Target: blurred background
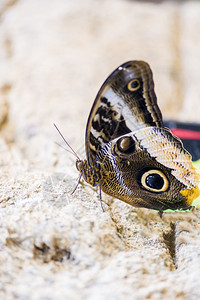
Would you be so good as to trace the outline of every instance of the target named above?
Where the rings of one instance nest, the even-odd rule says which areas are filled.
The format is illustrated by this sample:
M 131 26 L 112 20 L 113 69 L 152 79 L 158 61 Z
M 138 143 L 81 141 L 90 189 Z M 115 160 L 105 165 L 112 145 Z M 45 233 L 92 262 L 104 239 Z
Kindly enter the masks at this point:
M 119 65 L 129 60 L 138 59 L 148 61 L 153 71 L 156 91 L 159 105 L 165 119 L 172 119 L 183 121 L 200 122 L 200 37 L 199 33 L 200 23 L 200 1 L 139 1 L 117 0 L 88 0 L 82 1 L 60 0 L 54 1 L 42 0 L 0 0 L 0 116 L 1 134 L 9 141 L 17 143 L 28 160 L 37 157 L 40 164 L 51 150 L 51 144 L 59 138 L 52 124 L 55 122 L 69 142 L 76 148 L 84 146 L 85 128 L 90 109 L 96 95 L 101 85 L 108 75 Z M 39 158 L 43 151 L 44 157 Z

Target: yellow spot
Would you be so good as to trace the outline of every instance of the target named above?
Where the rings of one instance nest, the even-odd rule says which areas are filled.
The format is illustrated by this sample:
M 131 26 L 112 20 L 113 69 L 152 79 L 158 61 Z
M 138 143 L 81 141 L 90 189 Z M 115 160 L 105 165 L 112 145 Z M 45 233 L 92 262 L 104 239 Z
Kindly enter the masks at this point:
M 185 199 L 187 204 L 190 205 L 192 204 L 193 200 L 197 198 L 199 195 L 200 197 L 200 191 L 198 187 L 197 185 L 197 187 L 190 189 L 184 189 L 180 191 L 180 193 Z

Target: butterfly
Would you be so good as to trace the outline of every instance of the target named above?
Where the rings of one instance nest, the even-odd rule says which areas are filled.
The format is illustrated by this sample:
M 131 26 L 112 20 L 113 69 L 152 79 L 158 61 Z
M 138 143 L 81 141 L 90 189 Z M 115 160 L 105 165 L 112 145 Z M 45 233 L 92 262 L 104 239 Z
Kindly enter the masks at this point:
M 113 71 L 103 84 L 97 95 L 88 118 L 85 141 L 86 147 L 86 160 L 77 159 L 76 166 L 81 175 L 86 182 L 93 186 L 99 186 L 101 196 L 101 190 L 111 196 L 119 199 L 135 207 L 142 207 L 162 211 L 168 209 L 186 209 L 190 207 L 194 199 L 198 197 L 200 193 L 198 186 L 200 176 L 196 171 L 192 164 L 192 157 L 184 148 L 180 139 L 172 134 L 170 130 L 164 127 L 161 111 L 158 106 L 154 86 L 153 76 L 150 67 L 147 62 L 133 60 L 123 64 Z

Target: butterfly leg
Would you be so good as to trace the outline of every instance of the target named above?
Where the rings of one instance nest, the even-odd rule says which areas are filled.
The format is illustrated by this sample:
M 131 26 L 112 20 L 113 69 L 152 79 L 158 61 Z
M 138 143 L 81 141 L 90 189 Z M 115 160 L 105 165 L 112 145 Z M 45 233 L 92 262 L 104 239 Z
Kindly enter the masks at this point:
M 81 178 L 83 174 L 83 170 L 80 174 L 78 181 L 74 189 L 71 193 L 71 195 L 74 194 L 74 193 L 76 190 L 80 182 Z
M 104 212 L 103 203 L 102 204 L 101 190 L 101 184 L 99 184 L 99 198 L 102 211 Z

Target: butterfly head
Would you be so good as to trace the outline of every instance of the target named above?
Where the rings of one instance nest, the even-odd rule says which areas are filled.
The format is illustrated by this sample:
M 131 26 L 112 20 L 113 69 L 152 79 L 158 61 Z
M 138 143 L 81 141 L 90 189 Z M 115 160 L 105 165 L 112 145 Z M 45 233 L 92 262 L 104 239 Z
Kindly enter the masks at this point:
M 91 167 L 88 162 L 87 160 L 77 160 L 76 163 L 76 167 L 77 169 L 83 177 L 87 183 L 88 183 L 93 186 L 95 186 L 100 183 L 101 177 L 101 171 L 98 164 L 95 164 Z
M 84 161 L 82 160 L 77 159 L 76 162 L 76 166 L 77 170 L 81 173 L 84 169 Z

